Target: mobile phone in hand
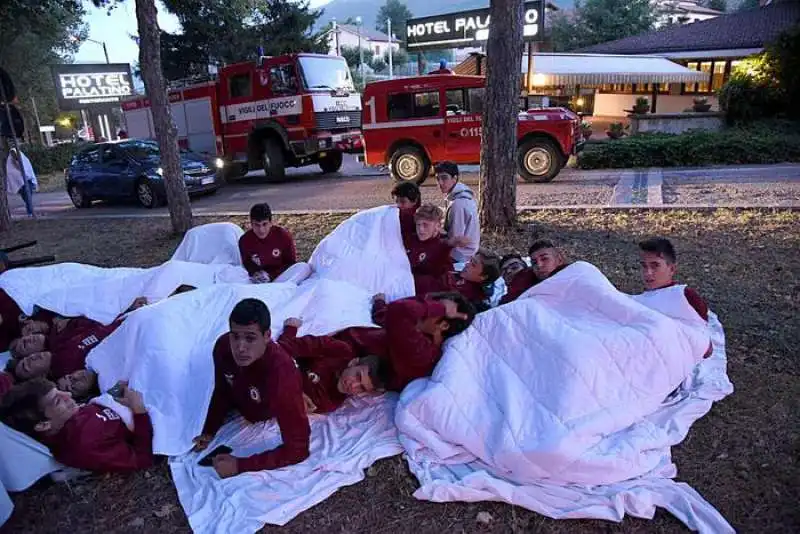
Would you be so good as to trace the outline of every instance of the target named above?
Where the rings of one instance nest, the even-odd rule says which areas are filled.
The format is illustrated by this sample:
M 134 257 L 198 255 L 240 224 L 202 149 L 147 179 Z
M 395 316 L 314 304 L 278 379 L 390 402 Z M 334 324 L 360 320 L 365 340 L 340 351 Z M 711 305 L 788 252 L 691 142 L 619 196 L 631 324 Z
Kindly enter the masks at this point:
M 209 467 L 213 465 L 213 458 L 218 455 L 223 454 L 229 454 L 233 451 L 231 448 L 225 445 L 220 445 L 211 452 L 201 459 L 197 464 L 201 466 Z
M 106 392 L 115 399 L 119 399 L 123 397 L 124 389 L 122 384 L 123 383 L 119 382 Z

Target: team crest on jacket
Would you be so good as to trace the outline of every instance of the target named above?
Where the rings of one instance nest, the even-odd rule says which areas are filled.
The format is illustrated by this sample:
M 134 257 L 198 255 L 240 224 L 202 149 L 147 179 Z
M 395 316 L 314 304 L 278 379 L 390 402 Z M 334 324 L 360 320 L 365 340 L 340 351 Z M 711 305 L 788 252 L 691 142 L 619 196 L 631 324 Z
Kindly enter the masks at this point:
M 226 374 L 224 375 L 226 382 L 230 385 L 234 384 L 233 383 L 234 375 L 232 374 Z
M 251 257 L 252 262 L 256 265 L 260 266 L 261 265 L 261 261 L 259 256 L 257 254 L 253 254 Z
M 255 402 L 260 403 L 261 399 L 259 390 L 255 387 L 251 386 L 249 390 L 249 392 L 251 399 Z
M 307 375 L 311 382 L 315 384 L 319 383 L 320 379 L 319 375 L 313 372 L 308 372 Z
M 424 252 L 423 252 L 419 254 L 418 259 L 421 262 L 425 260 L 427 256 L 428 255 Z
M 276 248 L 272 250 L 272 255 L 275 259 L 276 258 L 280 257 L 281 253 L 280 249 Z

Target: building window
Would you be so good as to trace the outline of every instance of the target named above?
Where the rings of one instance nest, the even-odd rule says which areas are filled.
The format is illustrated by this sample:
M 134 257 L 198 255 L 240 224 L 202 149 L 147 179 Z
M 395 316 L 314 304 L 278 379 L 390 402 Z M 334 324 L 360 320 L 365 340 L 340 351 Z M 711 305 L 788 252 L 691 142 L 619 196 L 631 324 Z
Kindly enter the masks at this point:
M 713 62 L 701 62 L 699 70 L 707 75 L 706 80 L 707 81 L 699 82 L 697 92 L 702 93 L 710 93 L 710 87 L 711 77 Z
M 712 91 L 716 91 L 720 89 L 724 84 L 726 80 L 726 61 L 715 61 L 713 65 L 713 71 L 711 89 Z
M 434 117 L 439 115 L 439 92 L 427 92 L 425 93 L 405 93 L 390 95 L 387 100 L 388 106 L 388 114 L 390 120 L 398 120 L 414 118 Z
M 235 98 L 250 97 L 252 93 L 252 87 L 250 73 L 245 73 L 232 75 L 229 79 L 229 90 L 231 98 Z

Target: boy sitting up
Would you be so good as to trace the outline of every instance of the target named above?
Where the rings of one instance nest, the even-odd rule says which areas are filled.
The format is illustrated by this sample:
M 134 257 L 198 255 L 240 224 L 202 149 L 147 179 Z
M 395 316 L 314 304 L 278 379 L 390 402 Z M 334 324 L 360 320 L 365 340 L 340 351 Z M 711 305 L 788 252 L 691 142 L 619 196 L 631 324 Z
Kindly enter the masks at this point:
M 282 444 L 275 449 L 240 459 L 228 454 L 214 456 L 213 467 L 221 478 L 231 477 L 243 472 L 275 469 L 299 463 L 309 456 L 310 429 L 304 401 L 301 376 L 291 356 L 279 345 L 271 340 L 271 321 L 269 309 L 261 300 L 249 298 L 241 301 L 233 309 L 229 318 L 230 331 L 219 338 L 214 346 L 215 386 L 202 435 L 195 438 L 195 451 L 205 450 L 224 422 L 227 412 L 235 407 L 246 420 L 252 423 L 276 418 L 282 436 Z
M 403 182 L 394 186 L 391 193 L 399 210 L 401 233 L 404 245 L 408 250 L 408 239 L 415 234 L 415 225 L 414 216 L 421 203 L 421 193 L 418 186 L 412 182 Z
M 239 249 L 243 265 L 254 282 L 263 283 L 273 281 L 292 265 L 296 263 L 296 248 L 291 234 L 285 229 L 272 223 L 272 214 L 270 206 L 266 203 L 253 205 L 250 211 L 250 221 L 251 229 L 244 233 L 239 240 Z
M 385 320 L 386 345 L 391 371 L 387 389 L 400 392 L 409 383 L 418 378 L 430 376 L 442 355 L 442 346 L 445 340 L 462 332 L 472 323 L 476 312 L 474 306 L 458 292 L 428 294 L 425 298 L 415 297 L 398 300 L 388 304 L 377 294 L 373 306 L 373 318 L 377 320 L 376 325 Z
M 477 252 L 480 244 L 480 230 L 477 206 L 473 193 L 468 186 L 459 182 L 459 169 L 455 163 L 446 161 L 440 163 L 435 166 L 437 182 L 441 192 L 445 195 L 447 207 L 445 217 L 444 229 L 449 238 L 462 237 L 467 238 L 453 248 L 452 255 L 455 262 L 465 262 Z
M 423 295 L 430 292 L 440 291 L 442 287 L 442 280 L 453 268 L 451 253 L 454 246 L 458 246 L 464 243 L 466 238 L 462 236 L 447 241 L 442 238 L 442 210 L 436 206 L 430 204 L 426 204 L 417 209 L 414 217 L 416 230 L 416 234 L 409 237 L 406 244 L 411 270 L 415 280 L 416 295 Z
M 653 291 L 677 285 L 674 279 L 677 270 L 677 259 L 673 245 L 668 239 L 658 237 L 645 240 L 639 243 L 641 264 L 643 280 L 647 291 Z M 708 322 L 708 307 L 704 300 L 695 289 L 687 286 L 684 291 L 684 295 L 687 301 L 704 320 Z
M 151 422 L 140 393 L 123 384 L 122 397 L 117 401 L 133 411 L 134 430 L 129 430 L 118 414 L 112 410 L 97 404 L 78 405 L 69 393 L 59 391 L 53 383 L 40 377 L 14 386 L 4 397 L 0 406 L 0 420 L 9 426 L 40 441 L 48 447 L 57 461 L 71 467 L 101 472 L 127 472 L 150 467 L 153 461 L 152 442 L 153 432 Z
M 388 363 L 383 359 L 373 355 L 359 358 L 354 347 L 349 343 L 332 336 L 308 336 L 297 337 L 297 331 L 303 322 L 295 317 L 285 320 L 283 332 L 277 342 L 297 361 L 303 376 L 303 390 L 306 397 L 306 404 L 309 412 L 320 413 L 332 412 L 340 406 L 348 396 L 370 393 L 383 388 L 387 379 Z

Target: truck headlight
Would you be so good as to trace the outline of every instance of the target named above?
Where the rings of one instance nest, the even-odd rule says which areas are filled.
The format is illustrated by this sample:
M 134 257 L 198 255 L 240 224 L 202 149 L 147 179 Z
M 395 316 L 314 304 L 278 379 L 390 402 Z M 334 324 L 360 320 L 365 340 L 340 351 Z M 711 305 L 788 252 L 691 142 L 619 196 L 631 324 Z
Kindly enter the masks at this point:
M 214 160 L 214 164 L 217 169 L 221 169 L 224 168 L 225 164 L 224 160 L 221 158 L 217 158 Z

